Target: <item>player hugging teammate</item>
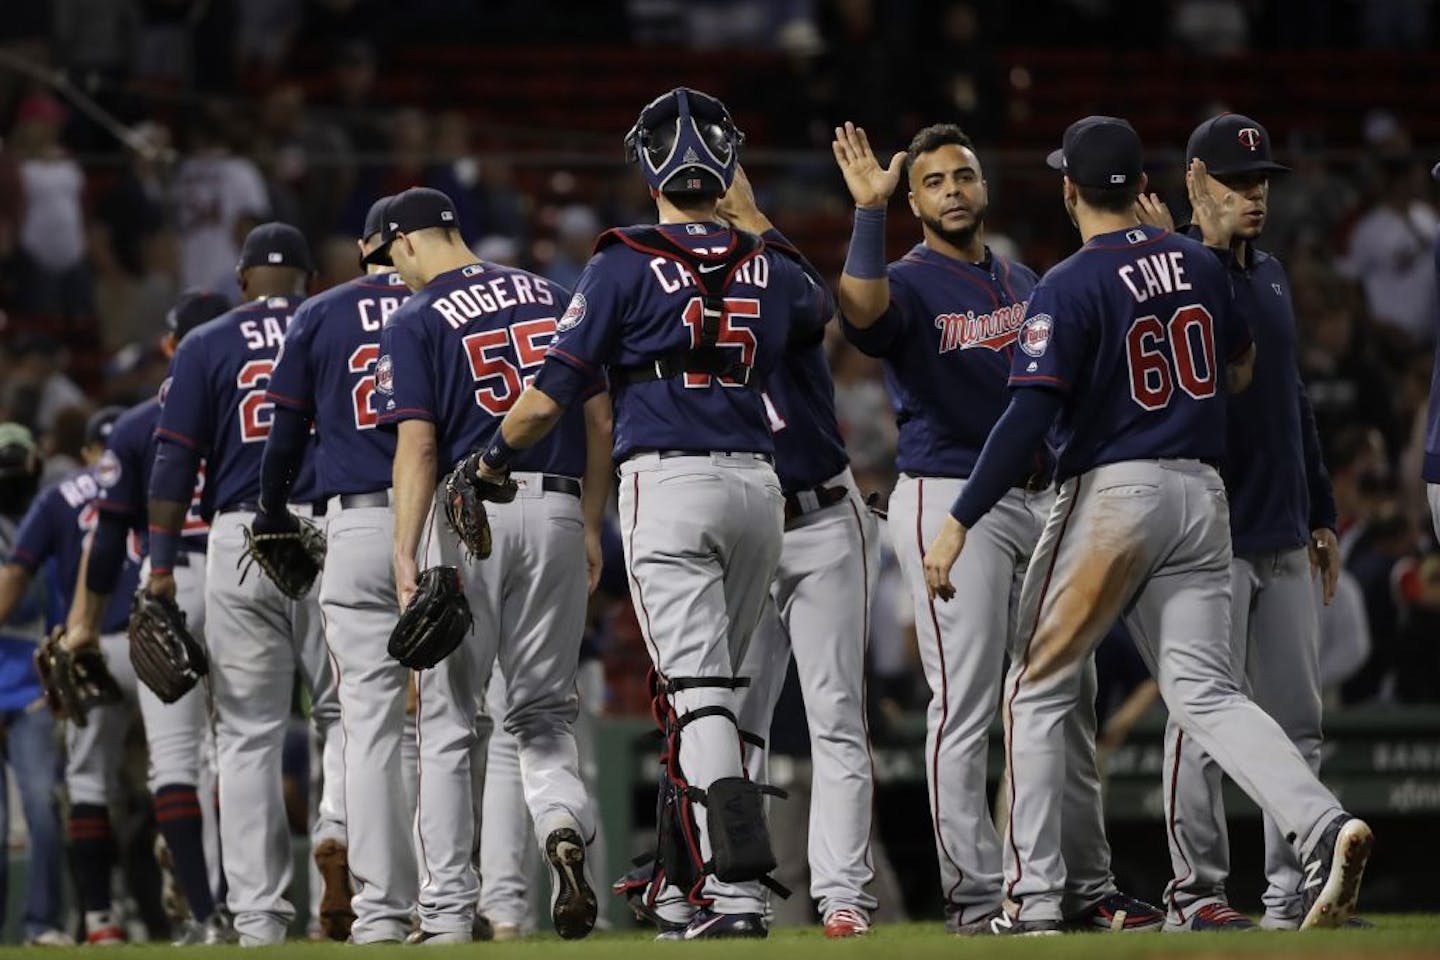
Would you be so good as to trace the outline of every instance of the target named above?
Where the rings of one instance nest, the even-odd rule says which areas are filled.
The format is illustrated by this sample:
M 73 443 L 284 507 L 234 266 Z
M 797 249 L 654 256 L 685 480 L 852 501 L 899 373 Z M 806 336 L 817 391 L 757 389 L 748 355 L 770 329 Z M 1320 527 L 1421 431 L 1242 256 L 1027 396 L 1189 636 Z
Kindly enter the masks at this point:
M 158 817 L 196 921 L 192 941 L 276 944 L 293 916 L 278 760 L 297 672 L 324 743 L 324 788 L 314 829 L 324 933 L 355 943 L 464 943 L 484 931 L 477 864 L 491 694 L 516 745 L 524 799 L 551 882 L 551 923 L 562 938 L 586 937 L 600 914 L 590 862 L 599 824 L 574 735 L 577 660 L 613 482 L 631 597 L 652 663 L 652 714 L 661 733 L 655 854 L 612 887 L 667 940 L 766 937 L 775 862 L 767 824 L 766 732 L 792 654 L 805 699 L 815 768 L 809 839 L 811 890 L 828 938 L 863 937 L 872 927 L 872 775 L 865 715 L 865 652 L 880 537 L 847 464 L 823 342 L 828 323 L 884 366 L 900 432 L 887 532 L 910 591 L 931 699 L 924 758 L 947 930 L 964 936 L 1253 928 L 1224 898 L 1228 858 L 1218 773 L 1225 770 L 1267 813 L 1267 928 L 1350 924 L 1373 835 L 1319 782 L 1314 573 L 1327 600 L 1337 567 L 1333 499 L 1295 364 L 1294 325 L 1282 266 L 1257 248 L 1274 164 L 1263 126 L 1234 114 L 1203 123 L 1187 148 L 1194 223 L 1176 233 L 1146 186 L 1139 135 L 1120 118 L 1090 117 L 1071 125 L 1050 161 L 1083 246 L 1042 277 L 985 246 L 988 187 L 973 143 L 953 124 L 927 127 L 885 165 L 853 124 L 837 128 L 833 151 L 857 210 L 837 303 L 820 274 L 760 210 L 738 158 L 745 138 L 719 99 L 681 87 L 646 104 L 624 144 L 655 199 L 656 223 L 606 230 L 574 290 L 471 254 L 448 196 L 418 187 L 375 202 L 358 243 L 367 274 L 306 301 L 310 254 L 294 228 L 267 223 L 247 237 L 237 273 L 248 302 L 225 312 L 211 300 L 186 298 L 171 329 L 179 346 L 167 392 L 116 420 L 105 457 L 36 507 L 11 561 L 28 572 L 46 549 L 63 551 L 77 595 L 68 628 L 46 647 L 47 681 L 72 715 L 72 831 L 100 855 L 109 831 L 85 713 L 120 709 L 99 648 L 123 658 L 125 610 L 113 604 L 128 529 L 148 533 L 148 565 L 129 617 L 129 645 L 152 749 Z M 1093 646 L 1122 618 L 1170 707 L 1165 781 L 1174 876 L 1161 910 L 1118 890 L 1110 869 L 1095 751 Z M 227 920 L 206 880 L 196 791 L 206 699 L 215 706 Z M 998 705 L 1004 718 L 1009 817 L 1002 836 L 991 823 L 985 789 L 988 729 Z M 903 175 L 922 241 L 897 262 L 885 263 L 885 210 Z M 91 924 L 108 939 L 108 889 L 81 889 Z M 96 503 L 100 524 L 83 562 L 72 519 Z

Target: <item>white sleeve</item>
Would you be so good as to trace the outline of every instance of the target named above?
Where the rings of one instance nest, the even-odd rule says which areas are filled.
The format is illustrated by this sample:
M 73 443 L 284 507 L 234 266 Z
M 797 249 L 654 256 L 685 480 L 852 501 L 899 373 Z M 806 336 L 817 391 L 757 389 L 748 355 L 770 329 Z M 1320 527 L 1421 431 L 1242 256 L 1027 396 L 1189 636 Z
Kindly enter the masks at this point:
M 228 165 L 226 200 L 231 218 L 251 216 L 263 219 L 269 215 L 270 207 L 268 192 L 262 177 L 252 162 L 243 158 L 233 158 Z

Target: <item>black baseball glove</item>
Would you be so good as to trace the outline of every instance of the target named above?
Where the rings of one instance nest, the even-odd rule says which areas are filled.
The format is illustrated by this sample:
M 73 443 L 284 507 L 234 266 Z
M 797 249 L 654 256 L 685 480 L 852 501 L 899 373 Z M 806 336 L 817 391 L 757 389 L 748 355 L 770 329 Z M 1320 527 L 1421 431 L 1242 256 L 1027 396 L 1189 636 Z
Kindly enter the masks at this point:
M 56 718 L 67 719 L 81 727 L 87 726 L 87 712 L 97 706 L 120 702 L 123 698 L 119 686 L 107 667 L 104 653 L 97 647 L 87 647 L 72 652 L 60 644 L 66 629 L 58 624 L 36 650 L 35 661 L 45 696 Z
M 416 591 L 398 619 L 388 642 L 388 655 L 411 669 L 428 669 L 452 653 L 463 641 L 472 627 L 473 619 L 461 582 L 458 568 L 451 566 L 437 566 L 423 571 L 418 578 Z
M 326 554 L 326 538 L 315 525 L 286 511 L 277 514 L 257 513 L 250 527 L 244 528 L 245 548 L 240 558 L 242 583 L 252 565 L 257 565 L 288 598 L 299 600 L 306 596 L 320 571 Z
M 484 502 L 508 503 L 513 501 L 518 491 L 518 486 L 508 475 L 501 481 L 485 480 L 479 474 L 481 453 L 475 452 L 467 456 L 444 480 L 444 502 L 447 521 L 471 556 L 485 559 L 489 557 L 492 547 L 492 537 Z
M 173 703 L 190 691 L 209 670 L 208 658 L 203 647 L 194 639 L 187 628 L 185 615 L 172 598 L 154 596 L 142 587 L 133 597 L 129 616 L 130 660 L 137 676 L 165 704 Z

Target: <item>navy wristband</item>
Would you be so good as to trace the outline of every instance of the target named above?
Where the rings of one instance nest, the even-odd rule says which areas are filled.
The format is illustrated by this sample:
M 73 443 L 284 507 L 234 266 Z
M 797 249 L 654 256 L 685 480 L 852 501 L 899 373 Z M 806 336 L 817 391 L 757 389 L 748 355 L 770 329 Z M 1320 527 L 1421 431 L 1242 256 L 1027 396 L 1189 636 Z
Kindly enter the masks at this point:
M 497 426 L 494 437 L 482 455 L 481 460 L 489 469 L 498 473 L 504 473 L 507 469 L 509 463 L 517 453 L 504 439 L 502 430 Z
M 152 525 L 150 529 L 149 554 L 152 574 L 172 574 L 179 551 L 180 536 L 177 532 L 163 529 Z
M 876 280 L 886 277 L 885 248 L 885 232 L 886 212 L 884 208 L 862 208 L 856 207 L 853 230 L 843 270 L 844 274 L 863 280 Z

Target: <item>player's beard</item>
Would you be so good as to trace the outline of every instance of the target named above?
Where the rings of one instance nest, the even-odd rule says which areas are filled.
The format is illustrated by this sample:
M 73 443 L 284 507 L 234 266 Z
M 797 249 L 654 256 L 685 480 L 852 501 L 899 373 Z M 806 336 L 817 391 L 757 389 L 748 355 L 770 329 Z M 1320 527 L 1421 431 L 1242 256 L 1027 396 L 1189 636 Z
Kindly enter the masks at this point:
M 967 226 L 956 229 L 945 228 L 941 218 L 923 215 L 919 218 L 928 229 L 953 246 L 960 249 L 968 247 L 982 230 L 989 203 L 975 211 L 972 221 Z

